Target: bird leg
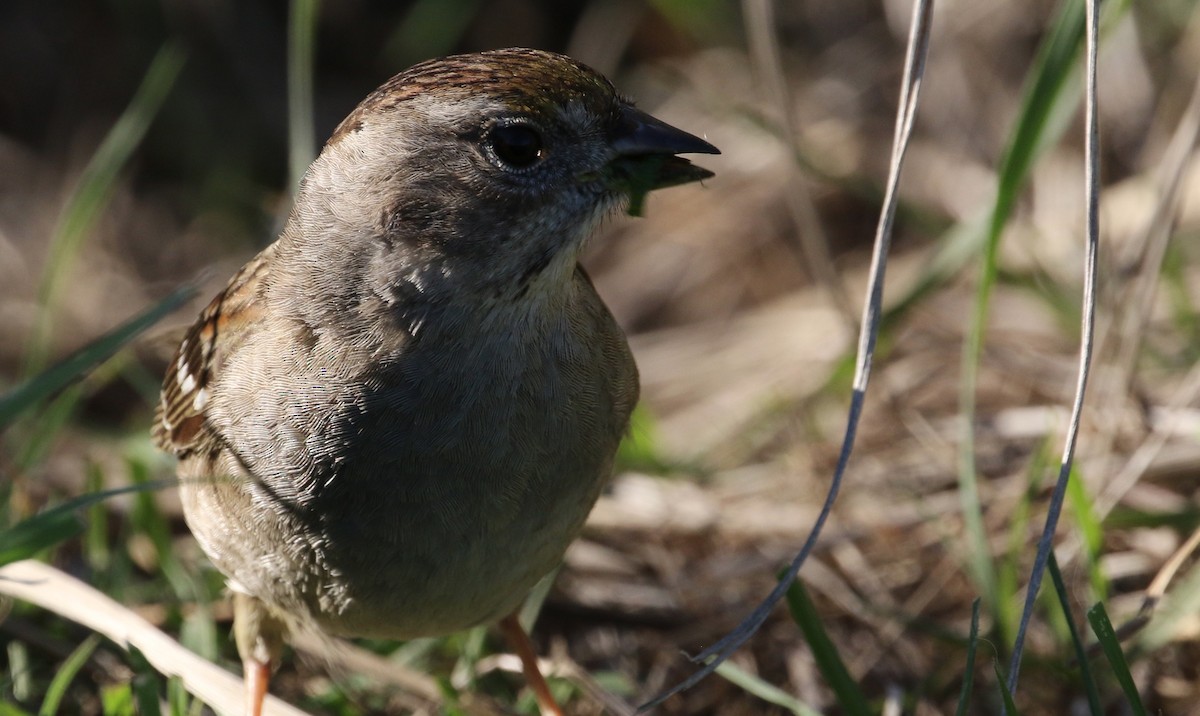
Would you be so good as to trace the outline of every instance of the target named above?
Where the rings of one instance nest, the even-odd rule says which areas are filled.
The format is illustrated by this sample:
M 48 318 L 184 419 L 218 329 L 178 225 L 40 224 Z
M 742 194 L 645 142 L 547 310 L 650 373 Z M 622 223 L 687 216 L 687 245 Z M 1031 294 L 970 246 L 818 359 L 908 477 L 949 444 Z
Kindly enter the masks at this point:
M 263 703 L 267 694 L 271 669 L 271 665 L 251 658 L 243 658 L 243 669 L 245 686 L 246 708 L 245 712 L 246 716 L 261 716 Z
M 246 701 L 246 716 L 261 716 L 263 703 L 268 690 L 269 679 L 274 668 L 278 667 L 283 647 L 283 637 L 287 630 L 286 624 L 270 613 L 266 605 L 256 598 L 240 592 L 233 593 L 235 639 L 243 666 Z
M 550 692 L 548 685 L 538 666 L 537 656 L 528 635 L 520 623 L 516 612 L 500 620 L 499 625 L 505 638 L 520 658 L 527 684 L 534 694 L 542 716 L 563 716 L 563 712 Z

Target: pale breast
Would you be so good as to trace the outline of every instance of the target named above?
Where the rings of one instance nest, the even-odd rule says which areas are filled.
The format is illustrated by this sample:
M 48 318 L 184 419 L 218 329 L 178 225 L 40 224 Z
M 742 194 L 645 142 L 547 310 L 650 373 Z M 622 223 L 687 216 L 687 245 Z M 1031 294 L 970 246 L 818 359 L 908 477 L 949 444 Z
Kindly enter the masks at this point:
M 401 351 L 370 362 L 342 360 L 322 349 L 319 334 L 303 345 L 282 336 L 259 336 L 251 354 L 275 358 L 242 368 L 233 360 L 214 399 L 214 419 L 227 427 L 226 440 L 254 480 L 233 489 L 225 488 L 189 502 L 226 513 L 224 531 L 194 527 L 217 565 L 254 595 L 286 608 L 306 608 L 323 627 L 338 633 L 404 637 L 449 632 L 504 615 L 562 557 L 610 474 L 612 459 L 637 396 L 637 374 L 621 331 L 581 274 L 568 301 L 535 319 L 500 315 L 487 322 L 435 321 Z M 358 373 L 339 368 L 351 364 L 374 366 Z M 222 544 L 229 533 L 240 534 L 240 545 Z M 339 351 L 355 343 L 338 340 Z

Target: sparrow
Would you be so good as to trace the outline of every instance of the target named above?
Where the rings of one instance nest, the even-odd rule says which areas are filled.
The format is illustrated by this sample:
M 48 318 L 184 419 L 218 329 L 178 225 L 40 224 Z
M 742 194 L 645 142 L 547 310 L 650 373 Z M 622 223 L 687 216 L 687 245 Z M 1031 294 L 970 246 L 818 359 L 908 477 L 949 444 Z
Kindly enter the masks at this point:
M 580 252 L 600 221 L 623 208 L 639 208 L 647 192 L 713 176 L 678 154 L 719 152 L 711 144 L 640 111 L 599 73 L 563 55 L 513 48 L 428 60 L 400 73 L 375 90 L 341 122 L 304 176 L 281 235 L 237 273 L 192 324 L 167 369 L 153 433 L 157 445 L 175 455 L 186 522 L 233 594 L 235 638 L 246 676 L 248 713 L 257 716 L 289 630 L 310 628 L 334 635 L 403 639 L 438 635 L 498 621 L 518 652 L 543 714 L 561 713 L 545 685 L 528 639 L 513 614 L 533 585 L 558 564 L 606 483 L 638 395 L 638 374 L 624 335 L 579 264 Z

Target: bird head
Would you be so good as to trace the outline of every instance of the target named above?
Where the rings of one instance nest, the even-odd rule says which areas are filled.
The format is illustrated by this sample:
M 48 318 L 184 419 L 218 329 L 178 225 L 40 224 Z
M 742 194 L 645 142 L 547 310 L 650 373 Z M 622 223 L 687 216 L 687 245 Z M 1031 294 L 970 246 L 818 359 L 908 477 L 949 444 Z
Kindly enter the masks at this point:
M 473 284 L 492 292 L 527 292 L 529 283 L 565 280 L 574 269 L 579 250 L 600 219 L 623 206 L 637 214 L 648 191 L 710 178 L 712 173 L 677 155 L 720 152 L 708 142 L 671 126 L 634 107 L 598 72 L 565 56 L 542 51 L 515 48 L 428 60 L 399 74 L 372 93 L 340 124 L 306 177 L 297 200 L 292 223 L 323 226 L 341 236 L 356 236 L 378 243 L 384 255 L 393 255 L 399 276 L 419 257 L 422 271 L 442 274 L 441 279 L 425 276 L 419 281 L 428 287 L 452 273 L 465 274 Z

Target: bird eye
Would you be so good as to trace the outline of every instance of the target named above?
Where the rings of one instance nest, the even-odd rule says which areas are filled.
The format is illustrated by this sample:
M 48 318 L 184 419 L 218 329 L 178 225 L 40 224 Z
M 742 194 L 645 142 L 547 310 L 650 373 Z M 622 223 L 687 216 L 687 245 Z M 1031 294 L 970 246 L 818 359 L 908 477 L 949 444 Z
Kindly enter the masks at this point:
M 494 127 L 488 134 L 487 140 L 495 157 L 503 163 L 513 168 L 524 169 L 532 166 L 542 159 L 545 154 L 541 135 L 533 128 L 525 124 L 506 124 Z

